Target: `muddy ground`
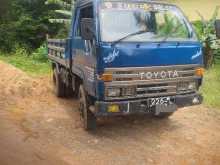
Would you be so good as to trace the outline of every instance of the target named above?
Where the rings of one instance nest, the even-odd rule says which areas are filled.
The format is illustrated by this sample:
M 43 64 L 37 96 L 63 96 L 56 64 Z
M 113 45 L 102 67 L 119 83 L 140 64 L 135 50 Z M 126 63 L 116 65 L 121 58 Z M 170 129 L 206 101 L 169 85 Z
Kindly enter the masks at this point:
M 176 113 L 169 119 L 161 120 L 157 120 L 148 116 L 137 116 L 121 118 L 100 119 L 97 132 L 91 133 L 85 132 L 82 127 L 77 107 L 77 101 L 72 99 L 59 99 L 54 96 L 51 85 L 51 78 L 48 76 L 37 78 L 31 77 L 19 70 L 7 64 L 0 62 L 0 165 L 85 165 L 89 164 L 112 165 L 141 165 L 150 164 L 179 165 L 183 164 L 196 165 L 216 165 L 220 164 L 220 111 L 200 106 L 182 109 Z

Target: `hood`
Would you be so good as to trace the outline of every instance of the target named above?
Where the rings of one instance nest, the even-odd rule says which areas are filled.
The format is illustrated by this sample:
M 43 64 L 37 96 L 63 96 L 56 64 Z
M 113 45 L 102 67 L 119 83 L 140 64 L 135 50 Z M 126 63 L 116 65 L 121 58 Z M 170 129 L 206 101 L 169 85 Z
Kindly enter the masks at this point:
M 172 42 L 160 43 L 162 44 L 154 43 L 142 43 L 138 44 L 130 43 L 120 43 L 113 47 L 108 44 L 102 44 L 99 56 L 100 60 L 100 65 L 102 69 L 106 68 L 129 67 L 139 67 L 162 66 L 175 65 L 198 64 L 203 64 L 203 60 L 201 44 L 198 42 L 188 42 L 182 43 Z

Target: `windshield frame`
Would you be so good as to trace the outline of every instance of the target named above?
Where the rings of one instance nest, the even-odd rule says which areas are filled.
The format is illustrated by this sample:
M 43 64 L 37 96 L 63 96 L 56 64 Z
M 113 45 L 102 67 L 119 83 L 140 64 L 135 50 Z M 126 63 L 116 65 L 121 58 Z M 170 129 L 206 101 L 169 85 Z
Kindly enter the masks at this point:
M 141 1 L 134 1 L 130 0 L 125 2 L 131 3 L 144 3 L 152 5 L 159 5 L 165 8 L 168 8 L 170 9 L 166 11 L 172 11 L 177 12 L 179 16 L 182 20 L 186 27 L 190 37 L 183 40 L 174 40 L 176 39 L 170 40 L 166 40 L 165 42 L 199 42 L 198 39 L 198 38 L 193 27 L 188 19 L 183 12 L 178 6 L 171 4 L 157 2 Z M 102 38 L 102 31 L 101 20 L 101 16 L 102 8 L 101 10 L 102 3 L 107 2 L 121 2 L 123 3 L 125 1 L 119 0 L 110 0 L 106 1 L 101 1 L 101 3 L 99 3 L 99 7 L 97 8 L 98 12 L 97 11 L 98 25 L 98 31 L 99 37 L 98 37 L 100 42 L 105 43 L 111 43 L 115 41 L 103 41 Z M 163 42 L 165 41 L 133 41 L 125 40 L 120 42 L 127 43 L 158 43 Z M 161 10 L 161 11 L 165 11 L 166 10 Z

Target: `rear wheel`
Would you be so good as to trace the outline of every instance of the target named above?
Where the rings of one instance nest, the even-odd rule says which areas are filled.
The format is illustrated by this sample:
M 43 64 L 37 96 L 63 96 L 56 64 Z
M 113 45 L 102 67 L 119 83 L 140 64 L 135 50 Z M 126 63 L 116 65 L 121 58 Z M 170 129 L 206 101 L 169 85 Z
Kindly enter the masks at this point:
M 94 114 L 89 110 L 90 102 L 91 102 L 89 97 L 86 93 L 82 85 L 80 85 L 79 90 L 79 110 L 81 114 L 81 116 L 83 123 L 84 129 L 89 131 L 90 130 L 95 130 L 96 128 L 96 118 Z
M 62 81 L 61 77 L 56 68 L 54 68 L 53 71 L 53 81 L 54 91 L 57 97 L 64 97 L 65 95 L 65 85 Z
M 78 98 L 79 94 L 79 87 L 81 83 L 79 79 L 78 81 L 76 78 L 74 79 L 71 80 L 72 85 L 71 83 L 72 89 L 73 93 L 72 91 L 72 95 L 74 98 Z
M 53 70 L 53 80 L 54 88 L 54 92 L 58 98 L 59 97 L 66 98 L 75 96 L 76 94 L 77 96 L 77 91 L 74 92 L 73 89 L 72 84 L 72 80 L 69 76 L 68 79 L 68 83 L 65 84 L 62 78 L 62 73 L 64 72 L 59 73 L 55 67 Z

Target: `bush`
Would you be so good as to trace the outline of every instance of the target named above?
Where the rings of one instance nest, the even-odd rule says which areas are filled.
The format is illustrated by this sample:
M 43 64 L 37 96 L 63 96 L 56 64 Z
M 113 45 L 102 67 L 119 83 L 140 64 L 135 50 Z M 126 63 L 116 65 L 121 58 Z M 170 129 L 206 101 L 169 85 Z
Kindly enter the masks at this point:
M 34 61 L 32 62 L 44 63 L 48 63 L 49 61 L 47 55 L 47 49 L 46 44 L 44 44 L 41 46 L 33 52 L 29 52 L 29 50 L 27 48 L 19 46 L 20 45 L 16 45 L 14 50 L 10 53 L 5 53 L 1 52 L 0 56 L 12 56 L 20 58 L 20 57 L 25 58 L 29 58 L 27 59 Z
M 46 46 L 42 46 L 33 53 L 30 54 L 24 47 L 20 47 L 16 46 L 16 49 L 12 52 L 10 54 L 8 53 L 4 53 L 0 51 L 0 60 L 2 60 L 8 63 L 13 65 L 18 68 L 32 75 L 41 75 L 48 74 L 50 71 L 50 64 L 46 57 L 45 50 Z
M 61 27 L 56 24 L 50 24 L 49 19 L 54 17 L 56 13 L 53 9 L 56 9 L 56 6 L 52 5 L 45 5 L 45 0 L 0 0 L 0 51 L 5 51 L 3 52 L 11 53 L 15 47 L 14 45 L 18 44 L 22 47 L 26 47 L 29 53 L 36 49 L 45 42 L 46 38 L 46 34 L 52 35 L 56 35 L 58 31 Z
M 29 54 L 27 50 L 23 47 L 20 47 L 16 46 L 15 51 L 14 50 L 13 55 L 18 56 L 29 56 Z
M 41 46 L 32 53 L 32 56 L 34 60 L 41 62 L 48 62 L 47 51 L 47 49 L 46 44 L 44 44 Z
M 216 7 L 216 9 L 211 19 L 207 21 L 204 18 L 200 13 L 198 13 L 202 20 L 193 22 L 193 24 L 197 33 L 198 37 L 203 44 L 204 50 L 204 63 L 206 68 L 207 68 L 211 67 L 213 63 L 215 63 L 219 55 L 220 49 L 220 45 L 218 41 L 216 39 L 215 25 L 214 25 L 218 15 L 219 7 Z

